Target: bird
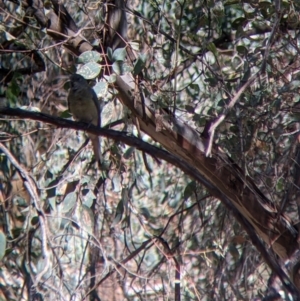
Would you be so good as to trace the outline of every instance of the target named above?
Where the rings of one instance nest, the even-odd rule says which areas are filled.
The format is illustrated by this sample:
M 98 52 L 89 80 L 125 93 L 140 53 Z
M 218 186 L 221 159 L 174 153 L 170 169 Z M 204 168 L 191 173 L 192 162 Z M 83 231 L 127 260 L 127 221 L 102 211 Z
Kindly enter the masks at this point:
M 78 74 L 74 74 L 70 76 L 70 87 L 68 97 L 68 104 L 69 110 L 73 116 L 74 120 L 87 123 L 92 124 L 99 127 L 101 126 L 101 109 L 100 102 L 95 92 L 89 85 L 86 79 L 82 76 Z M 100 169 L 102 164 L 101 141 L 99 136 L 89 133 L 88 135 L 92 143 L 94 155 Z

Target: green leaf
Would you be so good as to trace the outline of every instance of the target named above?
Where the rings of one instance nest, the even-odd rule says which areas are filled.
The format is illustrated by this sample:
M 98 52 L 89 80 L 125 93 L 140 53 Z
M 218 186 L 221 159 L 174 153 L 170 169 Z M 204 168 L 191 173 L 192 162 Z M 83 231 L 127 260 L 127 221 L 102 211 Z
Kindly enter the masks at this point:
M 50 188 L 46 190 L 47 196 L 47 198 L 51 198 L 56 196 L 56 190 L 57 184 L 60 182 L 58 181 L 60 180 L 56 179 L 52 181 L 46 186 L 50 187 Z
M 208 84 L 212 87 L 216 87 L 218 83 L 218 80 L 215 78 L 206 78 L 204 81 L 208 83 L 210 83 Z
M 247 19 L 245 17 L 241 17 L 236 19 L 232 22 L 232 26 L 235 30 L 236 29 L 241 26 L 246 22 L 247 22 Z
M 101 65 L 98 64 L 94 62 L 91 62 L 84 65 L 78 70 L 77 69 L 77 74 L 83 75 L 82 76 L 86 79 L 92 79 L 96 78 L 99 74 L 101 70 Z
M 240 45 L 236 47 L 237 50 L 240 54 L 245 55 L 248 53 L 248 49 L 244 46 L 242 45 Z
M 206 123 L 205 118 L 203 118 L 201 114 L 194 113 L 193 118 L 192 116 L 192 120 L 198 124 L 198 126 L 205 126 Z
M 124 48 L 119 48 L 115 50 L 113 54 L 112 59 L 113 62 L 118 61 L 122 61 L 122 63 L 125 59 L 126 55 L 126 49 Z
M 78 62 L 82 64 L 86 64 L 90 62 L 96 62 L 94 63 L 101 62 L 102 58 L 100 54 L 96 51 L 87 51 L 83 53 L 79 56 Z
M 184 199 L 188 199 L 191 196 L 195 194 L 196 188 L 196 183 L 195 181 L 191 181 L 185 188 L 184 193 Z
M 113 227 L 119 223 L 122 219 L 124 211 L 124 204 L 122 199 L 121 199 L 118 204 L 117 207 L 115 217 L 112 223 L 112 227 Z
M 15 75 L 9 84 L 6 90 L 6 98 L 10 101 L 8 102 L 16 103 L 18 97 L 20 92 L 20 85 L 17 80 L 17 78 Z
M 129 147 L 126 151 L 123 156 L 125 160 L 126 159 L 129 159 L 131 157 L 135 150 L 135 147 Z
M 189 91 L 194 94 L 198 94 L 200 92 L 200 88 L 198 84 L 190 84 L 188 87 Z
M 39 220 L 39 217 L 38 216 L 34 216 L 31 221 L 31 225 L 33 225 L 33 226 L 37 224 L 38 224 Z
M 210 43 L 207 45 L 207 49 L 213 53 L 217 58 L 218 55 L 218 51 L 214 43 Z
M 0 260 L 2 260 L 3 256 L 4 258 L 6 247 L 6 237 L 2 231 L 0 233 Z
M 141 215 L 142 215 L 147 219 L 148 219 L 152 216 L 151 215 L 149 211 L 148 208 L 144 207 L 141 207 L 140 210 L 139 209 Z
M 140 54 L 134 65 L 133 74 L 135 76 L 139 74 L 143 69 L 145 66 L 147 58 L 147 55 L 145 54 Z
M 124 72 L 123 65 L 124 65 L 122 61 L 115 61 L 112 66 L 113 71 L 117 74 L 120 75 L 122 75 Z
M 70 110 L 66 110 L 62 112 L 59 116 L 62 118 L 71 118 L 72 116 L 69 111 Z
M 284 189 L 286 185 L 285 180 L 281 178 L 277 181 L 276 186 L 276 190 L 279 191 L 284 191 Z
M 110 61 L 113 61 L 113 51 L 109 46 L 107 49 L 107 56 Z
M 20 236 L 23 232 L 22 228 L 16 228 L 12 229 L 12 234 L 14 238 L 16 238 Z
M 194 113 L 195 107 L 190 105 L 185 105 L 185 110 L 189 113 Z
M 272 1 L 270 0 L 260 0 L 258 5 L 259 5 L 260 8 L 267 8 L 271 6 L 272 5 Z

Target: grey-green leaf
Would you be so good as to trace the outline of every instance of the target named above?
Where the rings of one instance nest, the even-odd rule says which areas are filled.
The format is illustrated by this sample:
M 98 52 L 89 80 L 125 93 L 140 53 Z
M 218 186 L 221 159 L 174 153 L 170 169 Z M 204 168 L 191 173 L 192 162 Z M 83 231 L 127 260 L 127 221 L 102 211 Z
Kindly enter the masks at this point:
M 86 64 L 90 62 L 92 62 L 96 63 L 101 61 L 102 59 L 101 54 L 96 51 L 87 51 L 83 53 L 79 56 L 79 63 Z
M 107 81 L 107 82 L 111 84 L 116 82 L 116 74 L 112 74 L 109 76 L 105 76 L 105 78 Z
M 116 74 L 121 75 L 124 73 L 123 66 L 123 62 L 121 61 L 115 61 L 112 66 L 113 70 Z
M 107 56 L 110 61 L 113 61 L 113 51 L 109 46 L 107 49 Z
M 123 200 L 120 200 L 120 201 L 117 206 L 115 217 L 112 223 L 112 227 L 113 227 L 119 223 L 122 219 L 124 211 L 124 205 Z
M 125 160 L 126 159 L 129 159 L 132 155 L 136 149 L 135 147 L 129 147 L 126 151 L 123 156 Z
M 81 75 L 86 79 L 92 79 L 96 78 L 99 74 L 101 70 L 101 65 L 98 64 L 94 62 L 89 62 L 81 67 L 76 73 Z
M 122 61 L 122 63 L 125 59 L 126 55 L 126 49 L 124 48 L 119 48 L 115 50 L 112 57 L 112 61 Z
M 108 89 L 108 85 L 107 82 L 103 81 L 99 81 L 93 88 L 96 93 L 98 98 L 103 97 L 105 97 L 107 93 Z
M 62 204 L 62 212 L 65 213 L 69 212 L 75 205 L 77 198 L 77 194 L 76 192 L 72 192 L 68 194 L 67 195 L 63 201 Z
M 0 232 L 0 260 L 2 260 L 3 256 L 4 258 L 6 247 L 6 237 L 3 232 Z

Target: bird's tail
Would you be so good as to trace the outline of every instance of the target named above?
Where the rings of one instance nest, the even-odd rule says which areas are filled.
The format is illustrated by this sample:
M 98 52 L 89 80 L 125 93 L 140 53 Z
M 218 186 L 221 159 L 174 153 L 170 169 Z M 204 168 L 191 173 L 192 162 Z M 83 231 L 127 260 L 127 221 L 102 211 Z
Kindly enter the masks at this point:
M 89 136 L 91 140 L 93 148 L 94 155 L 97 163 L 99 167 L 99 169 L 101 169 L 102 163 L 101 143 L 101 138 L 95 135 L 91 135 L 91 133 Z

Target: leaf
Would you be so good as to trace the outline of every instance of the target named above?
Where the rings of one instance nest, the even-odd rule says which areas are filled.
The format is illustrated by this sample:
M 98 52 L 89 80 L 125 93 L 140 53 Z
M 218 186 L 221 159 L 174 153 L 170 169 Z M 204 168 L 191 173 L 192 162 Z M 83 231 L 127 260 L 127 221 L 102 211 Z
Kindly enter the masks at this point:
M 149 211 L 146 207 L 141 207 L 139 211 L 140 211 L 140 214 L 144 216 L 147 220 L 151 217 L 151 215 Z
M 132 41 L 130 42 L 129 43 L 131 48 L 136 51 L 139 52 L 140 50 L 140 44 L 138 42 L 134 42 Z
M 244 17 L 238 17 L 240 18 L 236 18 L 232 23 L 232 27 L 235 29 L 236 29 L 241 26 L 246 22 L 247 22 L 247 19 Z
M 94 62 L 90 62 L 84 65 L 78 70 L 77 69 L 77 74 L 83 75 L 82 76 L 86 79 L 92 79 L 96 78 L 99 74 L 101 70 L 101 65 L 98 64 Z
M 23 233 L 22 228 L 16 228 L 12 229 L 12 234 L 13 238 L 17 238 L 18 237 Z
M 38 224 L 39 220 L 39 217 L 38 216 L 34 216 L 31 221 L 31 225 L 33 225 L 33 226 Z M 1 241 L 0 243 L 1 245 Z
M 259 5 L 260 8 L 267 8 L 271 6 L 272 5 L 272 1 L 270 0 L 260 0 L 258 5 Z
M 93 205 L 93 203 L 96 198 L 96 197 L 92 190 L 90 189 L 84 189 L 88 191 L 84 195 L 84 199 L 83 204 L 84 205 L 89 208 Z M 84 190 L 82 192 L 84 193 Z
M 116 74 L 112 74 L 109 76 L 104 76 L 104 77 L 107 81 L 107 82 L 111 84 L 116 82 Z
M 17 40 L 15 39 L 17 38 L 9 33 L 10 32 L 5 31 L 5 37 L 7 41 Z
M 285 186 L 286 184 L 284 179 L 281 178 L 277 181 L 276 186 L 276 190 L 279 191 L 284 191 Z
M 123 65 L 124 65 L 122 61 L 115 61 L 112 66 L 113 70 L 116 74 L 121 75 L 124 73 Z
M 52 181 L 47 185 L 47 187 L 51 187 L 50 188 L 46 190 L 47 196 L 47 198 L 51 198 L 56 196 L 56 189 L 58 182 L 59 184 L 59 179 L 56 179 Z
M 193 118 L 192 116 L 192 120 L 198 124 L 198 126 L 205 126 L 206 122 L 205 118 L 203 118 L 201 114 L 194 113 Z
M 240 54 L 245 55 L 248 53 L 248 49 L 244 46 L 242 45 L 240 45 L 236 47 L 237 50 Z
M 212 43 L 210 43 L 207 45 L 207 49 L 213 53 L 217 58 L 218 55 L 218 51 L 214 43 L 210 42 Z
M 193 95 L 197 94 L 195 95 L 199 94 L 200 90 L 200 88 L 198 84 L 193 84 L 193 83 L 188 86 L 188 91 Z
M 215 78 L 209 77 L 211 78 L 206 78 L 204 81 L 208 83 L 210 83 L 208 84 L 212 87 L 216 87 L 218 83 L 218 80 Z
M 4 258 L 6 247 L 6 237 L 2 231 L 0 233 L 0 260 L 2 260 L 3 256 Z
M 129 159 L 132 155 L 134 152 L 136 148 L 134 147 L 129 147 L 126 151 L 123 156 L 124 159 Z
M 107 95 L 108 87 L 108 86 L 107 82 L 104 81 L 102 80 L 98 82 L 93 88 L 98 98 L 102 97 L 102 98 Z
M 109 46 L 107 49 L 107 56 L 110 61 L 113 61 L 113 51 Z
M 184 198 L 185 200 L 189 198 L 190 197 L 195 194 L 196 188 L 196 183 L 195 181 L 191 181 L 185 188 L 184 193 Z
M 90 62 L 95 62 L 93 63 L 101 62 L 102 58 L 100 54 L 96 51 L 87 51 L 83 53 L 79 56 L 79 63 L 86 64 Z
M 63 201 L 61 205 L 62 205 L 62 212 L 65 213 L 69 212 L 75 206 L 77 199 L 77 194 L 76 192 L 72 192 L 68 194 L 67 194 Z
M 126 49 L 124 48 L 119 48 L 115 50 L 112 57 L 112 61 L 114 62 L 118 61 L 122 61 L 122 63 L 125 59 L 126 55 Z
M 6 97 L 9 101 L 10 102 L 15 103 L 20 92 L 20 85 L 17 81 L 17 78 L 14 76 L 10 83 L 9 83 L 7 88 L 6 91 Z
M 125 73 L 129 73 L 133 71 L 133 67 L 128 65 L 129 64 L 124 63 L 123 66 L 123 72 Z
M 185 105 L 185 110 L 189 113 L 194 113 L 195 107 L 190 105 Z
M 62 112 L 59 116 L 61 118 L 71 118 L 72 116 L 69 111 L 70 110 L 66 110 Z
M 119 223 L 122 219 L 124 211 L 124 206 L 123 199 L 121 199 L 118 204 L 117 207 L 115 217 L 112 223 L 111 227 L 113 227 Z
M 127 215 L 127 217 L 126 215 L 122 221 L 121 227 L 122 229 L 123 230 L 130 227 L 130 215 Z
M 55 196 L 47 199 L 48 201 L 48 203 L 53 211 L 56 210 L 56 206 L 57 208 L 56 203 L 57 197 Z
M 133 74 L 135 76 L 139 74 L 143 69 L 145 66 L 147 58 L 147 55 L 145 54 L 140 54 L 134 65 Z

